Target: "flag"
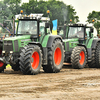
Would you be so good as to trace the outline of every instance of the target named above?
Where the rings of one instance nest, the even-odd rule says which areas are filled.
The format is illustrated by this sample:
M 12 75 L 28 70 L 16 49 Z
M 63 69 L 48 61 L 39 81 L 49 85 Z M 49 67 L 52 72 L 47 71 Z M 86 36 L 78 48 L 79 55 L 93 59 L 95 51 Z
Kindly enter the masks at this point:
M 52 33 L 53 35 L 57 35 L 57 19 L 52 21 L 53 25 Z

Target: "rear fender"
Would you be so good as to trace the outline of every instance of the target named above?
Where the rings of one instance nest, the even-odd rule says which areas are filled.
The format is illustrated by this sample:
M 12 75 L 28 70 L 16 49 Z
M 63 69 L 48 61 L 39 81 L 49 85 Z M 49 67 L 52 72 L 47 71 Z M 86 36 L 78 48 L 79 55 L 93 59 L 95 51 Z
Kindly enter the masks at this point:
M 91 48 L 94 49 L 96 49 L 96 46 L 99 41 L 100 43 L 100 38 L 97 38 L 93 40 Z
M 49 38 L 47 44 L 47 48 L 50 47 L 52 47 L 52 45 L 55 39 L 60 39 L 62 42 L 62 37 L 58 35 L 53 35 L 49 36 Z

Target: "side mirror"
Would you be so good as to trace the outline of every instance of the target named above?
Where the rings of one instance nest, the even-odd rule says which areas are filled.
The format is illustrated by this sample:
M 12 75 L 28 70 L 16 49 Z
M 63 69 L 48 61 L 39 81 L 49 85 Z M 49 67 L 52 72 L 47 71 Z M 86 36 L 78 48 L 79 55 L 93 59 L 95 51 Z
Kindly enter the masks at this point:
M 49 23 L 45 23 L 45 28 L 49 28 Z
M 3 25 L 3 27 L 7 27 L 7 23 L 4 22 Z

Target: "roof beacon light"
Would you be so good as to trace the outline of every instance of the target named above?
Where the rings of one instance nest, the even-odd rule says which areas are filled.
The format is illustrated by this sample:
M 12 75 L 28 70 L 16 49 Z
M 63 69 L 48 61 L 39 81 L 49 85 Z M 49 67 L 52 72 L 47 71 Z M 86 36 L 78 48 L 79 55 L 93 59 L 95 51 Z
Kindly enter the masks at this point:
M 23 10 L 21 10 L 20 12 L 22 15 L 23 11 Z
M 91 21 L 94 22 L 94 19 Z
M 72 19 L 70 19 L 70 22 L 72 22 Z
M 50 12 L 48 9 L 47 11 L 48 15 Z

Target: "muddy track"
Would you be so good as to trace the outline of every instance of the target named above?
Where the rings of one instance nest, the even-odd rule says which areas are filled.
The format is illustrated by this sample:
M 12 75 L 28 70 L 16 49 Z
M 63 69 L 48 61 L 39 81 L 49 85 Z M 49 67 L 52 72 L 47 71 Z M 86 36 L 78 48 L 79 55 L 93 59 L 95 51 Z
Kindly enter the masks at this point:
M 38 100 L 100 100 L 100 69 L 92 68 L 85 68 L 80 70 L 78 69 L 72 69 L 71 66 L 64 66 L 60 73 L 44 73 L 42 69 L 38 75 L 24 75 L 19 71 L 14 72 L 12 69 L 7 69 L 3 72 L 5 73 L 0 73 L 0 100 Z

